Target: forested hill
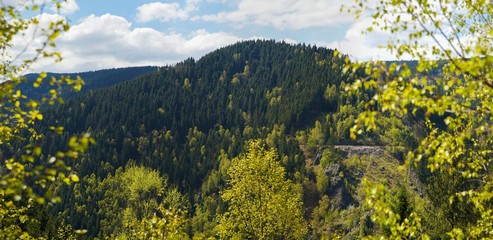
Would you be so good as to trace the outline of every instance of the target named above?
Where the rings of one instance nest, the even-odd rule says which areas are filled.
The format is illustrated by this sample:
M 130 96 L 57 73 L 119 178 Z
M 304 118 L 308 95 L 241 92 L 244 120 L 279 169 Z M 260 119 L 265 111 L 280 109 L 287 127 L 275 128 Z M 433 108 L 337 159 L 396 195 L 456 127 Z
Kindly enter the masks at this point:
M 79 77 L 83 79 L 85 83 L 81 91 L 77 93 L 67 90 L 63 92 L 63 97 L 68 98 L 88 91 L 111 86 L 115 84 L 130 80 L 136 77 L 155 70 L 157 69 L 157 67 L 149 66 L 144 66 L 142 67 L 132 67 L 109 69 L 77 73 L 47 73 L 46 78 L 49 79 L 52 77 L 58 79 L 63 76 L 72 79 Z M 49 81 L 45 81 L 37 88 L 33 88 L 33 83 L 39 76 L 39 74 L 25 74 L 26 82 L 20 86 L 20 90 L 26 95 L 38 100 L 41 96 L 41 94 L 48 94 L 49 85 Z
M 197 190 L 208 171 L 213 168 L 220 149 L 239 148 L 246 138 L 261 137 L 262 132 L 270 131 L 275 124 L 282 125 L 290 133 L 309 124 L 322 113 L 337 110 L 340 85 L 349 80 L 341 73 L 343 60 L 333 57 L 334 52 L 328 49 L 302 45 L 293 45 L 271 41 L 247 41 L 217 50 L 205 56 L 198 61 L 189 58 L 173 67 L 161 67 L 154 72 L 130 81 L 83 95 L 45 115 L 48 125 L 58 124 L 64 126 L 68 135 L 86 131 L 92 132 L 98 143 L 88 155 L 92 159 L 85 161 L 86 166 L 79 170 L 82 175 L 102 171 L 101 164 L 106 163 L 117 169 L 131 159 L 142 162 L 168 173 L 172 181 Z M 226 143 L 228 137 L 218 136 L 219 129 L 227 129 L 234 144 Z M 200 151 L 203 145 L 205 150 Z
M 90 91 L 72 98 L 65 104 L 52 108 L 45 109 L 43 125 L 39 127 L 41 132 L 47 132 L 50 140 L 44 143 L 45 152 L 55 152 L 72 135 L 88 131 L 97 142 L 73 167 L 83 178 L 80 183 L 69 189 L 64 185 L 57 190 L 63 197 L 62 203 L 49 210 L 59 214 L 75 228 L 88 229 L 88 236 L 108 236 L 117 232 L 122 227 L 121 212 L 130 204 L 116 184 L 132 166 L 144 166 L 158 171 L 190 201 L 187 209 L 191 215 L 201 208 L 215 209 L 202 220 L 211 222 L 225 207 L 218 195 L 225 183 L 225 170 L 231 157 L 239 156 L 247 139 L 264 139 L 268 146 L 276 148 L 288 178 L 299 184 L 315 181 L 315 173 L 307 167 L 307 157 L 315 156 L 320 146 L 349 143 L 349 129 L 354 123 L 355 117 L 371 94 L 347 95 L 344 86 L 352 81 L 343 72 L 345 56 L 335 56 L 334 50 L 302 44 L 294 45 L 281 42 L 257 40 L 241 42 L 209 53 L 197 61 L 191 58 L 172 66 L 159 67 L 154 71 L 108 87 Z M 398 120 L 384 119 L 385 131 L 373 136 L 364 136 L 352 144 L 392 144 L 403 146 L 410 143 L 404 135 L 409 134 Z M 306 196 L 313 196 L 304 202 L 308 210 L 315 207 L 319 194 L 309 190 L 313 184 L 305 184 Z M 50 134 L 47 126 L 64 125 L 65 131 L 63 135 Z M 354 200 L 346 195 L 342 195 L 340 206 L 347 206 Z M 336 185 L 331 191 L 335 194 L 342 185 Z M 147 196 L 151 199 L 158 195 L 154 192 Z M 201 222 L 196 227 L 203 228 L 207 223 Z M 329 190 L 324 188 L 320 194 L 328 194 Z M 196 229 L 202 233 L 206 229 Z

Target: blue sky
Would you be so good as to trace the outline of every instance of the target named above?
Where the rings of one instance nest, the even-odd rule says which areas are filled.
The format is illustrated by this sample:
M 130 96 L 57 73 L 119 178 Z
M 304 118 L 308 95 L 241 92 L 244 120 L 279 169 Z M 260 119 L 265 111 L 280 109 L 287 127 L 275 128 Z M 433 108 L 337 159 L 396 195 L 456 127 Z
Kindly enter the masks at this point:
M 177 0 L 159 1 L 137 0 L 67 0 L 61 11 L 46 11 L 43 17 L 47 19 L 62 17 L 68 19 L 72 28 L 58 39 L 57 46 L 65 59 L 59 64 L 43 62 L 33 67 L 35 71 L 75 72 L 117 67 L 172 64 L 189 57 L 199 58 L 209 52 L 245 39 L 272 39 L 294 43 L 304 43 L 338 49 L 356 59 L 384 59 L 390 57 L 377 47 L 386 43 L 385 35 L 362 35 L 361 31 L 368 26 L 369 19 L 354 20 L 352 16 L 339 12 L 341 4 L 351 4 L 346 0 Z

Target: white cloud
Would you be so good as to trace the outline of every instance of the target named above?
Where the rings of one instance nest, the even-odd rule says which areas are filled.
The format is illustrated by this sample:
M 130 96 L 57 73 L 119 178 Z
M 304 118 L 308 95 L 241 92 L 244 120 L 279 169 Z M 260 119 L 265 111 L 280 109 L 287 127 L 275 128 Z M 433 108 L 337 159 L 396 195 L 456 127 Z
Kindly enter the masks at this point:
M 437 25 L 442 29 L 438 29 L 436 25 L 428 20 L 422 25 L 409 14 L 398 9 L 395 9 L 388 6 L 385 10 L 389 13 L 382 16 L 378 19 L 376 24 L 372 25 L 375 20 L 368 16 L 354 22 L 346 32 L 344 39 L 331 42 L 320 43 L 323 46 L 339 49 L 342 53 L 347 53 L 355 59 L 362 60 L 393 60 L 397 59 L 395 51 L 394 54 L 385 48 L 389 42 L 395 46 L 404 43 L 417 44 L 416 48 L 419 55 L 429 59 L 436 59 L 442 57 L 434 54 L 432 50 L 434 47 L 443 48 L 450 51 L 453 57 L 458 56 L 455 50 L 461 51 L 459 45 L 468 42 L 470 45 L 470 39 L 478 39 L 478 36 L 472 36 L 465 31 L 462 31 L 457 35 L 442 12 L 443 5 L 433 0 L 430 4 L 430 8 L 438 14 L 432 18 L 437 21 L 442 21 L 443 24 Z M 389 33 L 390 30 L 383 31 L 380 27 L 389 26 L 395 26 L 398 17 L 399 18 L 401 27 L 406 22 L 407 30 L 393 34 Z M 461 3 L 457 5 L 452 3 L 446 7 L 454 11 L 447 14 L 452 14 L 452 20 L 458 15 L 463 14 L 467 11 L 461 7 Z M 427 31 L 433 33 L 433 37 L 424 35 L 418 39 L 410 39 L 408 35 L 423 28 L 426 27 Z M 418 59 L 407 53 L 398 58 L 402 60 Z M 415 7 L 416 15 L 423 16 L 427 16 L 419 7 Z M 373 32 L 366 34 L 361 32 L 371 26 L 373 27 Z M 373 7 L 380 3 L 374 0 L 369 0 L 370 7 Z M 457 38 L 460 38 L 460 43 Z
M 283 39 L 283 41 L 289 44 L 294 44 L 292 45 L 298 44 L 298 41 L 295 40 L 290 38 L 287 38 Z
M 36 5 L 40 5 L 46 3 L 46 0 L 1 0 L 0 2 L 0 6 L 11 6 L 15 7 L 20 10 L 22 10 L 29 6 Z
M 185 11 L 190 12 L 195 11 L 199 9 L 198 6 L 198 4 L 203 0 L 186 0 L 186 2 Z
M 75 0 L 60 0 L 55 2 L 44 0 L 0 0 L 0 6 L 11 6 L 15 7 L 18 11 L 26 11 L 30 7 L 34 5 L 38 5 L 39 7 L 43 6 L 50 10 L 54 13 L 65 15 L 69 15 L 79 10 L 79 7 Z M 61 8 L 57 10 L 56 4 L 57 2 L 61 4 Z
M 402 43 L 409 41 L 408 36 L 411 32 L 412 27 L 408 27 L 409 31 L 400 32 L 398 35 L 383 31 L 377 27 L 373 27 L 373 31 L 369 33 L 363 34 L 363 33 L 368 27 L 372 26 L 373 19 L 366 17 L 368 18 L 363 18 L 351 25 L 349 29 L 347 29 L 344 39 L 328 42 L 319 42 L 317 45 L 339 50 L 341 52 L 349 55 L 352 59 L 365 61 L 368 60 L 397 60 L 396 53 L 386 49 L 389 42 L 395 45 L 398 39 Z M 436 41 L 432 37 L 423 36 L 419 41 L 419 51 L 428 58 L 437 58 L 432 53 L 431 48 L 434 46 L 438 46 Z M 444 46 L 450 50 L 451 46 L 444 37 L 437 34 L 435 39 L 443 46 Z M 408 54 L 399 57 L 400 60 L 405 60 L 416 59 Z M 383 26 L 385 19 L 379 19 L 380 23 L 380 26 Z M 402 19 L 411 18 L 410 16 L 402 15 Z M 422 27 L 417 26 L 418 29 Z
M 149 22 L 155 20 L 159 20 L 162 22 L 166 22 L 174 20 L 185 20 L 189 18 L 189 13 L 193 11 L 197 10 L 197 0 L 187 0 L 185 8 L 181 8 L 180 4 L 176 3 L 167 3 L 157 2 L 147 3 L 142 5 L 137 8 L 137 13 L 136 17 L 138 22 Z
M 227 22 L 241 26 L 251 23 L 263 26 L 271 26 L 280 29 L 300 29 L 314 27 L 325 27 L 332 26 L 352 21 L 352 17 L 347 14 L 339 12 L 341 5 L 347 1 L 341 0 L 324 1 L 322 0 L 273 0 L 269 1 L 261 0 L 240 0 L 236 10 L 228 12 L 224 11 L 216 14 L 199 16 L 193 17 L 194 20 L 199 20 L 219 22 Z
M 224 4 L 228 2 L 230 0 L 206 0 L 207 3 L 220 3 Z
M 217 46 L 225 46 L 242 40 L 238 37 L 224 32 L 210 33 L 203 29 L 199 29 L 193 33 L 191 38 L 184 42 L 183 46 L 181 46 L 184 53 L 188 53 L 192 55 L 197 52 L 208 53 L 206 52 L 219 47 Z
M 47 14 L 45 13 L 40 15 L 33 17 L 38 19 L 39 23 L 37 26 L 32 25 L 28 28 L 20 33 L 15 35 L 6 51 L 1 55 L 0 60 L 2 63 L 9 62 L 13 65 L 20 65 L 24 61 L 29 59 L 33 59 L 36 55 L 38 49 L 42 49 L 44 41 L 46 41 L 47 37 L 43 32 L 42 28 L 47 28 L 51 22 L 59 21 L 64 19 L 64 17 L 60 15 L 56 14 Z M 57 50 L 49 46 L 45 46 L 45 50 L 52 52 Z M 46 62 L 50 61 L 53 62 L 53 58 L 49 60 L 45 60 Z M 26 71 L 30 71 L 27 68 Z
M 38 71 L 73 72 L 130 66 L 155 65 L 159 66 L 176 63 L 188 57 L 198 58 L 211 51 L 224 46 L 238 42 L 242 39 L 226 32 L 210 32 L 200 29 L 187 36 L 177 33 L 163 33 L 151 28 L 132 28 L 130 23 L 124 18 L 114 15 L 107 14 L 100 16 L 92 15 L 82 20 L 79 24 L 72 26 L 69 32 L 62 34 L 57 43 L 57 48 L 63 55 L 63 62 L 55 64 L 51 62 L 44 61 L 37 65 L 34 70 Z
M 348 55 L 351 59 L 362 60 L 391 60 L 396 58 L 389 52 L 380 46 L 385 46 L 392 35 L 375 29 L 372 33 L 366 34 L 361 33 L 370 26 L 372 22 L 372 18 L 363 18 L 352 24 L 346 32 L 344 39 L 330 42 L 319 42 L 317 45 L 339 50 L 341 52 Z
M 63 15 L 69 15 L 79 10 L 79 7 L 75 0 L 67 0 L 61 2 L 61 8 L 59 9 L 58 10 L 54 4 L 51 8 L 51 10 L 54 12 L 58 12 Z

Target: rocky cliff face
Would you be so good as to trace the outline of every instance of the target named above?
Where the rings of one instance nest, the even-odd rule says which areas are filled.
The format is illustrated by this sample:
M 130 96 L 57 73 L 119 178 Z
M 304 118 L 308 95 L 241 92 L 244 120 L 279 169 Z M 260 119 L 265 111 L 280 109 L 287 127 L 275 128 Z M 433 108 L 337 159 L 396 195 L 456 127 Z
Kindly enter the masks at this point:
M 356 155 L 361 156 L 381 157 L 384 153 L 384 149 L 382 147 L 378 146 L 362 146 L 342 145 L 338 145 L 334 146 L 334 148 L 342 152 L 345 156 L 346 157 L 352 157 Z

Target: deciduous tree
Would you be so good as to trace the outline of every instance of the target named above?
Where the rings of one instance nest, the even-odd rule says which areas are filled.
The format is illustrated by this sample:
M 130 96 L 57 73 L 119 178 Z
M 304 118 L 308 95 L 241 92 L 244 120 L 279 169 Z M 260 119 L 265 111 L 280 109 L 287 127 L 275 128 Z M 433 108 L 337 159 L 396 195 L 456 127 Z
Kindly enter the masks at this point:
M 280 165 L 275 148 L 266 149 L 261 141 L 256 140 L 246 143 L 246 153 L 232 160 L 228 173 L 230 186 L 221 195 L 222 199 L 229 204 L 228 210 L 219 219 L 218 231 L 221 237 L 237 239 L 301 239 L 308 233 L 303 215 L 301 197 L 301 189 L 285 178 L 284 168 Z
M 377 94 L 368 102 L 367 111 L 360 115 L 352 131 L 352 136 L 367 130 L 373 130 L 377 127 L 376 121 L 383 113 L 402 117 L 408 113 L 425 118 L 429 134 L 421 142 L 417 150 L 409 154 L 407 167 L 411 168 L 419 163 L 425 164 L 432 173 L 454 176 L 459 175 L 467 180 L 448 197 L 448 205 L 458 201 L 473 206 L 476 217 L 471 217 L 466 224 L 455 226 L 447 230 L 449 236 L 453 238 L 489 239 L 493 237 L 493 195 L 492 160 L 493 102 L 491 97 L 493 93 L 493 25 L 493 5 L 491 1 L 481 0 L 413 0 L 381 1 L 375 4 L 366 0 L 356 0 L 356 7 L 352 11 L 360 18 L 370 18 L 372 23 L 367 30 L 368 34 L 374 31 L 392 36 L 386 48 L 398 58 L 411 58 L 417 60 L 416 65 L 412 67 L 397 63 L 390 64 L 370 62 L 353 64 L 345 69 L 361 76 L 351 88 L 377 89 Z M 367 203 L 375 209 L 373 220 L 389 227 L 394 238 L 429 238 L 420 226 L 421 219 L 414 211 L 404 220 L 396 220 L 400 218 L 382 199 L 385 195 L 383 187 L 370 184 L 368 191 Z
M 30 233 L 20 227 L 32 217 L 25 213 L 34 204 L 42 204 L 49 200 L 54 202 L 59 199 L 44 190 L 52 181 L 61 181 L 68 184 L 79 180 L 78 176 L 65 164 L 65 160 L 77 158 L 88 146 L 92 141 L 87 135 L 72 137 L 68 143 L 68 151 L 64 152 L 48 153 L 42 151 L 41 144 L 44 140 L 44 135 L 37 132 L 33 127 L 35 123 L 44 119 L 39 109 L 42 104 L 54 104 L 62 101 L 59 91 L 63 85 L 70 85 L 72 89 L 78 91 L 84 82 L 80 79 L 61 78 L 44 79 L 48 76 L 42 72 L 34 82 L 28 83 L 37 88 L 44 83 L 49 85 L 49 91 L 42 99 L 31 99 L 20 90 L 19 85 L 25 81 L 23 74 L 27 73 L 35 63 L 42 59 L 52 59 L 56 62 L 61 60 L 61 55 L 54 50 L 55 40 L 62 32 L 67 31 L 69 27 L 65 19 L 61 18 L 52 21 L 45 26 L 40 24 L 40 16 L 46 6 L 52 5 L 59 9 L 64 1 L 52 0 L 40 4 L 36 1 L 0 2 L 0 153 L 0 157 L 4 165 L 0 169 L 0 239 L 13 239 L 29 237 Z M 63 127 L 50 127 L 54 134 L 63 132 Z M 30 41 L 18 41 L 20 37 L 29 37 Z M 22 15 L 33 15 L 27 19 Z

